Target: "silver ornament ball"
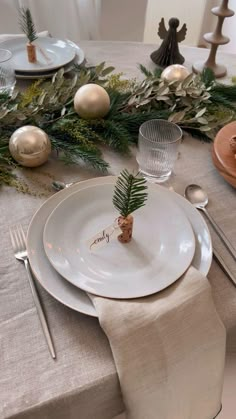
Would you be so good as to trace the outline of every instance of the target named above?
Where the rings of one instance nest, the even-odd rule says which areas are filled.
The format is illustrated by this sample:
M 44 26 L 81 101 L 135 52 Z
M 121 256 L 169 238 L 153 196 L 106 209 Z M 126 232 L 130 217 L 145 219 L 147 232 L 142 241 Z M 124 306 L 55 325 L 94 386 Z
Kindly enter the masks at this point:
M 29 126 L 24 126 L 16 130 L 12 135 L 9 142 L 9 149 L 12 156 L 17 162 L 23 166 L 28 167 L 36 167 L 41 165 L 46 162 L 51 151 L 51 144 L 49 139 L 46 133 L 41 129 L 35 126 Z
M 104 88 L 96 84 L 90 83 L 92 84 L 87 84 L 79 88 L 75 95 L 74 100 L 74 106 L 75 110 L 81 118 L 86 119 L 92 119 L 101 118 L 105 116 L 109 112 L 110 106 L 110 99 L 108 94 Z
M 173 64 L 165 68 L 162 73 L 161 76 L 162 79 L 169 82 L 176 81 L 183 81 L 190 73 L 190 72 L 185 66 L 177 64 Z

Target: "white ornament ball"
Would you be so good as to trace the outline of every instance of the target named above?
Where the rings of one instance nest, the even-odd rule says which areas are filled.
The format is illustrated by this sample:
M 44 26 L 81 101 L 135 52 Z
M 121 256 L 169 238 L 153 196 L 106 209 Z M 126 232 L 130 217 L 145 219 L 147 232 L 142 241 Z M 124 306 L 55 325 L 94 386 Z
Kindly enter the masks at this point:
M 74 106 L 75 110 L 81 118 L 86 119 L 92 119 L 101 118 L 105 116 L 109 112 L 110 106 L 110 99 L 108 94 L 104 88 L 96 84 L 87 84 L 79 88 L 75 95 L 74 100 Z
M 161 78 L 169 82 L 174 81 L 183 81 L 190 73 L 190 72 L 185 66 L 177 64 L 175 64 L 169 66 L 164 69 L 161 75 Z
M 41 165 L 46 162 L 51 151 L 51 144 L 49 139 L 46 133 L 41 129 L 35 126 L 29 126 L 24 126 L 16 130 L 12 135 L 9 142 L 9 149 L 12 156 L 17 162 L 23 166 L 28 167 L 36 167 Z

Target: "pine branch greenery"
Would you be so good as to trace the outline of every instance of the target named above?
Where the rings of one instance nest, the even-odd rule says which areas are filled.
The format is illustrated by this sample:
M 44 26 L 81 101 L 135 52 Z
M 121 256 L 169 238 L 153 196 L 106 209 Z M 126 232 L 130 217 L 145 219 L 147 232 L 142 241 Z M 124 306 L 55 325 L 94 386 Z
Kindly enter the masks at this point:
M 139 64 L 139 68 L 140 70 L 146 78 L 151 77 L 153 77 L 153 73 L 144 66 L 145 65 Z
M 88 164 L 95 169 L 102 172 L 106 172 L 109 166 L 102 158 L 100 149 L 91 142 L 87 140 L 80 141 L 79 137 L 76 130 L 68 131 L 69 132 L 64 131 L 64 127 L 60 128 L 58 125 L 58 127 L 50 130 L 50 138 L 53 148 L 60 154 L 60 158 L 67 164 L 78 164 L 82 162 L 82 161 Z
M 231 103 L 233 102 L 235 105 L 236 99 L 236 85 L 226 85 L 218 83 L 215 83 L 212 88 L 211 93 L 218 94 L 218 95 L 223 97 Z
M 126 218 L 127 216 L 143 206 L 144 206 L 148 195 L 146 191 L 147 189 L 146 182 L 148 182 L 144 178 L 139 176 L 139 174 L 135 175 L 130 174 L 125 168 L 120 174 L 116 183 L 114 193 L 113 200 L 113 204 L 115 208 L 119 213 L 121 215 Z
M 123 124 L 112 120 L 108 119 L 104 121 L 103 132 L 102 134 L 105 141 L 109 146 L 118 151 L 124 154 L 129 152 L 129 146 L 131 142 L 130 134 L 129 132 Z
M 31 43 L 37 39 L 36 29 L 33 20 L 30 9 L 22 7 L 21 9 L 20 7 L 20 13 L 19 22 L 21 29 L 28 39 L 30 43 Z
M 204 68 L 204 69 L 200 77 L 202 81 L 206 87 L 210 87 L 214 82 L 215 81 L 215 77 L 213 72 L 212 70 L 208 68 Z
M 59 158 L 63 159 L 67 164 L 80 164 L 84 162 L 97 170 L 106 171 L 109 167 L 108 163 L 104 161 L 101 150 L 105 147 L 111 147 L 116 151 L 122 153 L 129 153 L 130 145 L 137 143 L 139 128 L 142 123 L 150 119 L 165 119 L 174 122 L 197 138 L 206 141 L 211 141 L 219 129 L 227 123 L 236 119 L 236 84 L 226 85 L 216 82 L 213 73 L 209 70 L 205 70 L 201 76 L 192 74 L 183 81 L 169 83 L 161 79 L 161 72 L 158 68 L 153 72 L 140 65 L 140 69 L 144 77 L 141 82 L 134 79 L 125 80 L 123 73 L 111 74 L 114 68 L 103 63 L 97 66 L 89 67 L 82 67 L 75 66 L 73 76 L 69 78 L 64 76 L 63 68 L 59 70 L 52 80 L 38 80 L 23 92 L 14 91 L 11 97 L 5 92 L 0 92 L 0 184 L 12 185 L 20 189 L 19 182 L 15 176 L 16 165 L 10 155 L 8 147 L 9 138 L 16 129 L 24 125 L 33 125 L 38 126 L 47 132 L 51 139 L 53 148 L 58 152 Z M 87 121 L 80 118 L 74 110 L 73 99 L 78 88 L 87 83 L 96 83 L 102 85 L 108 92 L 111 102 L 110 110 L 105 118 Z

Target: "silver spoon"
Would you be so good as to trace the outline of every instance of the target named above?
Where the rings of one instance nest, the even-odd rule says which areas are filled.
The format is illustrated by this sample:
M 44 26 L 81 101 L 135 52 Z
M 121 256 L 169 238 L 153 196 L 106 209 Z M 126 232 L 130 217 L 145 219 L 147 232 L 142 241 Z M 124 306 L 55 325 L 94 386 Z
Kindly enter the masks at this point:
M 225 235 L 224 233 L 219 226 L 218 226 L 209 213 L 206 209 L 206 207 L 208 203 L 208 197 L 206 193 L 200 186 L 193 184 L 186 186 L 185 193 L 185 197 L 198 209 L 204 212 L 205 216 L 207 217 L 210 222 L 212 226 L 227 248 L 234 259 L 235 261 L 236 259 L 236 251 Z

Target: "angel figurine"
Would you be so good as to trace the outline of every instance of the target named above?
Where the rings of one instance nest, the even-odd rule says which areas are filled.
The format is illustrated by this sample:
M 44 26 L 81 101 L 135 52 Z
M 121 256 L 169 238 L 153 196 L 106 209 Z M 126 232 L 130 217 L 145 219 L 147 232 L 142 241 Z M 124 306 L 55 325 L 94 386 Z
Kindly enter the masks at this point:
M 185 60 L 183 56 L 179 52 L 178 42 L 184 41 L 186 35 L 187 29 L 186 24 L 183 24 L 182 28 L 177 32 L 177 29 L 179 25 L 179 20 L 176 18 L 171 18 L 169 21 L 169 29 L 167 30 L 165 26 L 164 18 L 162 18 L 159 24 L 158 33 L 159 37 L 164 40 L 158 50 L 154 51 L 150 56 L 153 62 L 159 66 L 164 68 L 170 65 L 175 64 L 183 64 Z

